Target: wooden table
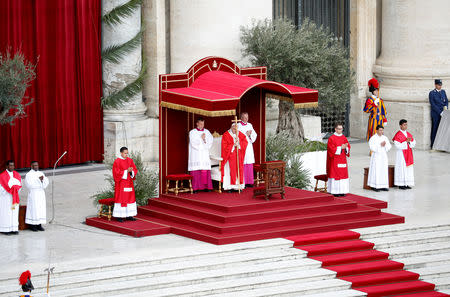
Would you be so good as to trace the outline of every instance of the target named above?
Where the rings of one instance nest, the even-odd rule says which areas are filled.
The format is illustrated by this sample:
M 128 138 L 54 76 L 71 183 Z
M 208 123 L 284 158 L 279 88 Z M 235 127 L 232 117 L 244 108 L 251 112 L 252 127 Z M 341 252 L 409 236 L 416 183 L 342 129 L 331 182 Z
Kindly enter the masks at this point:
M 284 188 L 285 182 L 285 169 L 286 163 L 283 161 L 270 161 L 259 164 L 260 166 L 263 178 L 263 184 L 253 189 L 253 197 L 264 196 L 266 200 L 273 194 L 278 194 L 279 192 L 284 200 L 285 196 L 285 192 Z
M 394 170 L 395 166 L 393 165 L 389 165 L 388 167 L 388 171 L 389 187 L 394 187 Z M 367 184 L 368 180 L 368 174 L 369 168 L 367 167 L 365 168 L 364 169 L 364 177 L 363 188 L 366 189 L 371 190 L 371 186 L 370 188 Z

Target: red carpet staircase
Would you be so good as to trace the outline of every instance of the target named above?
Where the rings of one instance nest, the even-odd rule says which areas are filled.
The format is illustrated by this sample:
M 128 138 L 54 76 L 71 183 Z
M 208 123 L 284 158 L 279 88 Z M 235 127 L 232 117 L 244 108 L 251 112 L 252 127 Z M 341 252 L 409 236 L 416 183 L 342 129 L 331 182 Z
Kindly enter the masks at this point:
M 286 188 L 286 200 L 276 195 L 268 201 L 253 198 L 252 189 L 246 189 L 242 194 L 232 193 L 214 193 L 182 194 L 176 195 L 164 194 L 159 198 L 149 200 L 149 205 L 138 208 L 138 222 L 142 225 L 138 226 L 133 222 L 119 223 L 114 220 L 110 222 L 104 219 L 88 218 L 85 222 L 89 225 L 137 237 L 158 234 L 171 233 L 215 244 L 225 244 L 295 235 L 374 226 L 403 223 L 403 217 L 381 212 L 380 209 L 387 206 L 386 202 L 350 194 L 345 197 L 336 198 L 328 194 L 290 188 Z
M 356 232 L 345 230 L 339 231 L 287 237 L 287 239 L 294 241 L 294 247 L 308 252 L 308 257 L 322 262 L 322 267 L 337 272 L 337 278 L 352 282 L 352 288 L 366 293 L 368 297 L 391 296 L 414 297 L 427 297 L 450 296 L 446 294 L 434 291 L 435 285 L 430 283 L 419 280 L 420 275 L 403 269 L 404 264 L 394 261 L 388 259 L 389 254 L 379 251 L 373 249 L 374 244 L 370 242 L 360 240 L 360 234 Z

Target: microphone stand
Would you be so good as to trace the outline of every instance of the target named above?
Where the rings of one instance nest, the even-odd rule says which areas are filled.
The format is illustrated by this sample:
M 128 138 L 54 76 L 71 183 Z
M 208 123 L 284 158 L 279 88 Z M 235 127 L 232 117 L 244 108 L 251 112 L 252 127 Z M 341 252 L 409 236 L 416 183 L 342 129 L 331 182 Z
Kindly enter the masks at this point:
M 58 159 L 55 163 L 54 165 L 52 179 L 52 185 L 51 189 L 52 197 L 52 218 L 49 222 L 49 224 L 51 224 L 55 222 L 55 214 L 54 197 L 54 185 L 55 171 L 57 164 L 67 153 L 67 151 L 65 151 Z

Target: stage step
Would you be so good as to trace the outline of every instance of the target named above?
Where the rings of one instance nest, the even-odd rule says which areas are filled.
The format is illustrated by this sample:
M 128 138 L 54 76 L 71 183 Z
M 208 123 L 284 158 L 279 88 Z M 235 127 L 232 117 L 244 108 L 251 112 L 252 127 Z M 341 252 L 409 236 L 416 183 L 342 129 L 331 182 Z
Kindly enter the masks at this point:
M 323 262 L 323 266 L 337 265 L 347 263 L 351 263 L 364 262 L 378 260 L 387 260 L 390 254 L 374 250 L 367 250 L 365 251 L 361 251 L 341 253 L 322 256 L 314 256 L 309 258 Z
M 447 294 L 440 292 L 434 291 L 431 291 L 427 292 L 421 292 L 417 293 L 407 294 L 396 295 L 396 296 L 401 297 L 439 297 L 448 296 Z
M 411 281 L 407 282 L 399 282 L 390 284 L 370 286 L 356 288 L 361 291 L 366 292 L 368 297 L 377 297 L 408 293 L 434 290 L 435 285 L 433 284 L 421 281 Z
M 323 243 L 329 242 L 333 242 L 347 240 L 358 239 L 360 238 L 360 234 L 356 232 L 348 230 L 339 230 L 341 231 L 326 232 L 294 236 L 286 237 L 286 239 L 293 241 L 295 246 Z
M 297 248 L 308 252 L 308 257 L 330 254 L 340 253 L 345 252 L 356 251 L 369 250 L 373 248 L 374 244 L 372 243 L 360 240 L 350 240 L 348 241 L 343 241 L 328 243 L 324 243 L 314 244 L 302 246 L 294 246 Z
M 346 276 L 363 274 L 370 273 L 387 271 L 398 270 L 403 269 L 404 264 L 399 262 L 388 260 L 379 260 L 381 261 L 364 262 L 352 264 L 345 264 L 341 265 L 329 266 L 323 267 L 331 270 L 336 271 L 338 277 Z
M 412 272 L 403 270 L 398 270 L 396 271 L 381 272 L 366 274 L 343 277 L 341 279 L 348 281 L 352 283 L 352 288 L 356 288 L 358 287 L 379 284 L 406 281 L 418 280 L 420 275 L 417 273 Z

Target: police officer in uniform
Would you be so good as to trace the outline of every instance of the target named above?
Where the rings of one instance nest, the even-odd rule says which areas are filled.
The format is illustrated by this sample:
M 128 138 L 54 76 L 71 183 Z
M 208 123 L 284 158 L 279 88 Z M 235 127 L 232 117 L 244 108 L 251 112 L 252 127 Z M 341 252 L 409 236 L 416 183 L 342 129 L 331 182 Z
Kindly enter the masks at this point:
M 431 148 L 433 145 L 436 135 L 441 118 L 441 115 L 444 109 L 448 109 L 448 99 L 445 90 L 441 89 L 442 87 L 442 79 L 435 79 L 435 89 L 429 92 L 429 100 L 431 107 L 432 130 L 431 131 Z

